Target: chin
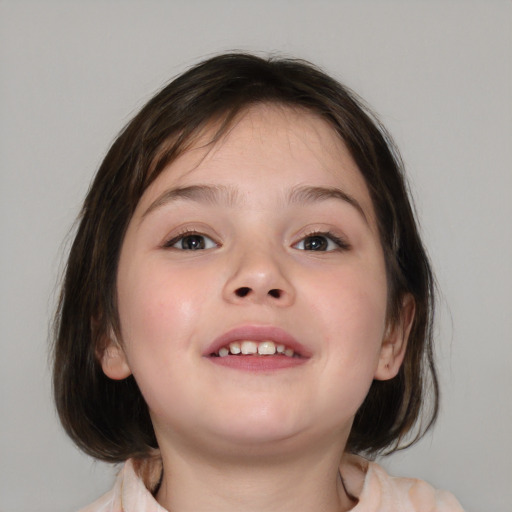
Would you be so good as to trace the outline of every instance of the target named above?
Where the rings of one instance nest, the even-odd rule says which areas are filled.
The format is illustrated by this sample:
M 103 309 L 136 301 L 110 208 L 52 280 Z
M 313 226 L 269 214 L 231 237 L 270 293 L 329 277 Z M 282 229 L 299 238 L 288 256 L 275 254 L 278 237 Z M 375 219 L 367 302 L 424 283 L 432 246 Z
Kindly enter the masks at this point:
M 283 414 L 283 410 L 277 411 L 273 411 L 268 408 L 262 411 L 254 408 L 248 412 L 242 411 L 228 421 L 225 419 L 221 421 L 216 430 L 218 436 L 237 446 L 258 447 L 262 448 L 266 445 L 272 446 L 276 444 L 288 443 L 293 439 L 300 436 L 306 427 L 303 421 Z

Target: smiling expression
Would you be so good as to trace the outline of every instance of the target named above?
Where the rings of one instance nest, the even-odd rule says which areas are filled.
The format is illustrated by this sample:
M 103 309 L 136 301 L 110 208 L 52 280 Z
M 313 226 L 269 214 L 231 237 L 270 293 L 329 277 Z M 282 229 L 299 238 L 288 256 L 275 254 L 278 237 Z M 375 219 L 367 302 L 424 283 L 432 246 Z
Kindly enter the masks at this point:
M 307 436 L 347 436 L 354 416 L 374 378 L 386 379 L 395 376 L 403 356 L 401 331 L 386 329 L 387 290 L 385 264 L 371 200 L 365 182 L 343 142 L 326 122 L 309 113 L 276 106 L 259 106 L 246 111 L 220 141 L 209 145 L 210 132 L 166 168 L 145 191 L 130 222 L 121 250 L 117 279 L 117 292 L 121 334 L 119 344 L 112 340 L 101 361 L 106 375 L 117 380 L 133 374 L 149 407 L 160 445 L 168 438 L 204 442 L 263 443 Z

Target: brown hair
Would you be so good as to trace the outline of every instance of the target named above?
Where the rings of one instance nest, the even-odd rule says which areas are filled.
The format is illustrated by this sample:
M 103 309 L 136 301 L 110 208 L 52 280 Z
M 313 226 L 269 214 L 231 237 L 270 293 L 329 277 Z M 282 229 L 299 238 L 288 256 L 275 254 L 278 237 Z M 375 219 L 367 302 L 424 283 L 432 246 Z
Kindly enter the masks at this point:
M 138 202 L 146 188 L 166 166 L 186 150 L 204 128 L 220 122 L 217 137 L 226 131 L 237 114 L 253 105 L 271 103 L 305 110 L 323 118 L 343 139 L 366 181 L 374 206 L 386 263 L 389 290 L 388 313 L 390 322 L 398 320 L 404 295 L 410 293 L 415 301 L 416 311 L 404 362 L 397 376 L 389 381 L 374 381 L 364 402 L 357 413 L 346 450 L 368 455 L 395 450 L 407 439 L 417 440 L 434 423 L 438 409 L 438 386 L 433 359 L 432 327 L 434 303 L 434 283 L 429 263 L 420 238 L 405 183 L 400 156 L 386 130 L 356 95 L 317 68 L 304 61 L 284 59 L 264 59 L 250 54 L 234 53 L 210 58 L 179 76 L 151 99 L 118 136 L 101 165 L 86 197 L 67 265 L 55 325 L 53 386 L 57 408 L 63 427 L 81 449 L 99 459 L 116 462 L 132 457 L 146 457 L 157 444 L 146 404 L 133 378 L 115 381 L 105 377 L 98 360 L 103 340 L 111 330 L 119 332 L 116 298 L 116 279 L 118 260 L 125 232 Z M 430 392 L 432 400 L 421 421 L 425 397 Z

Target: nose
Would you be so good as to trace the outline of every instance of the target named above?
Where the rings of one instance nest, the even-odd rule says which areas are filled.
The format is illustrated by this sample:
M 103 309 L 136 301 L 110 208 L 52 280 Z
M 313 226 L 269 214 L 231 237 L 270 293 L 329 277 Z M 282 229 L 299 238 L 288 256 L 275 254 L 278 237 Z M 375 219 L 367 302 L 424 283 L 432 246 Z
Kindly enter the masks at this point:
M 276 256 L 260 250 L 248 249 L 244 252 L 235 257 L 231 263 L 232 272 L 226 281 L 223 292 L 224 299 L 230 303 L 241 304 L 248 304 L 253 303 L 277 306 L 288 306 L 294 303 L 295 297 L 295 290 L 289 278 L 285 272 L 285 264 Z

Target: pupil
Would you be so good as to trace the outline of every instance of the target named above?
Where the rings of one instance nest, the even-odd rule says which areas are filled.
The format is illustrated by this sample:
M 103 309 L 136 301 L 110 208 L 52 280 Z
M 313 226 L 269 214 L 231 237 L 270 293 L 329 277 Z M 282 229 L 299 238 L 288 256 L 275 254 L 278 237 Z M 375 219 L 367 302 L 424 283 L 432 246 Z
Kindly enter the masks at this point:
M 184 238 L 182 243 L 184 249 L 191 250 L 204 249 L 204 245 L 205 246 L 203 237 L 199 235 L 191 235 Z
M 327 242 L 325 238 L 320 236 L 312 236 L 314 237 L 309 237 L 305 242 L 305 250 L 319 251 L 326 250 L 327 246 Z

